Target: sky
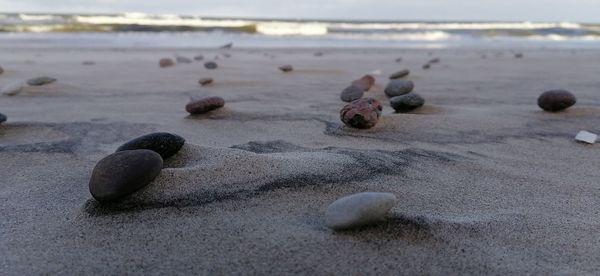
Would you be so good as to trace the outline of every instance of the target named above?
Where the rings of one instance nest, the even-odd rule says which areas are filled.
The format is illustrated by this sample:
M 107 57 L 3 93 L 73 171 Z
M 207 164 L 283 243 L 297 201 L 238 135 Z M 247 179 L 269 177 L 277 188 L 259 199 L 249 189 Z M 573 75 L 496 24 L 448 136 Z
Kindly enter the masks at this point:
M 65 13 L 107 13 L 140 12 L 154 14 L 176 14 L 223 17 L 281 18 L 296 19 L 342 19 L 365 20 L 495 20 L 518 21 L 558 21 L 581 22 L 600 22 L 600 0 L 409 0 L 243 0 L 0 0 L 0 12 L 42 12 Z

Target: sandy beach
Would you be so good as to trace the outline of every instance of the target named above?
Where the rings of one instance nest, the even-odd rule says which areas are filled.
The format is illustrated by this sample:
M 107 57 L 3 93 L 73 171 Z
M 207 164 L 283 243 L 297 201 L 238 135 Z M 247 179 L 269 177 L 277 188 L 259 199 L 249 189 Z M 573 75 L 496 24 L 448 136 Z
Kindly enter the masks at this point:
M 0 111 L 9 119 L 0 125 L 0 275 L 102 274 L 179 275 L 290 275 L 435 275 L 470 274 L 515 275 L 532 274 L 591 275 L 600 273 L 600 213 L 597 206 L 600 195 L 600 145 L 579 144 L 573 140 L 580 129 L 600 133 L 600 50 L 596 49 L 316 49 L 211 49 L 3 48 L 0 52 L 0 86 L 39 76 L 52 76 L 58 81 L 40 87 L 29 86 L 16 96 L 0 95 Z M 162 172 L 151 184 L 121 203 L 100 204 L 91 197 L 88 185 L 94 164 L 130 139 L 156 131 L 175 133 L 187 139 L 180 152 L 165 161 Z M 390 192 L 399 199 L 386 222 L 362 229 L 336 232 L 324 226 L 324 208 L 340 197 L 364 191 Z M 377 70 L 375 87 L 364 94 L 383 103 L 382 117 L 375 127 L 365 130 L 348 128 L 340 120 L 340 93 L 351 81 Z M 425 98 L 425 106 L 410 113 L 394 113 L 383 90 L 390 74 L 408 68 L 417 93 Z M 543 112 L 535 103 L 541 92 L 553 89 L 567 89 L 577 96 L 577 104 L 561 113 Z M 184 108 L 191 96 L 219 96 L 226 100 L 224 107 L 203 115 L 189 115 Z M 204 61 L 159 68 L 160 57 L 204 55 Z M 214 70 L 205 69 L 202 62 L 213 59 L 220 66 Z M 432 57 L 442 61 L 426 70 L 421 68 Z M 201 87 L 197 80 L 210 77 L 215 83 Z M 285 74 L 277 68 L 288 63 L 295 69 Z

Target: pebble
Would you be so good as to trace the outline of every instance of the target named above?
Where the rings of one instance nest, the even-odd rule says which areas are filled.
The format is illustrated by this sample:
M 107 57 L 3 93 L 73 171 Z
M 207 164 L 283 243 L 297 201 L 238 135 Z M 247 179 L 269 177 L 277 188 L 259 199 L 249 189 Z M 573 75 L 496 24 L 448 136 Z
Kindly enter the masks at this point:
M 216 69 L 218 66 L 216 62 L 210 61 L 208 62 L 207 62 L 204 64 L 205 68 L 210 69 Z
M 1 113 L 0 114 L 0 123 L 2 123 L 6 121 L 7 120 L 7 116 Z
M 594 144 L 596 141 L 599 135 L 583 130 L 576 135 L 575 139 L 576 141 L 590 144 Z
M 138 150 L 129 150 L 117 152 L 107 156 L 98 162 L 94 168 L 90 179 L 89 186 L 90 192 L 95 199 L 101 202 L 117 201 L 123 199 L 129 195 L 146 186 L 159 174 L 163 166 L 163 160 L 159 154 L 153 151 L 144 149 Z
M 198 99 L 193 97 L 186 106 L 186 111 L 192 114 L 202 114 L 219 108 L 224 106 L 225 102 L 223 98 L 219 97 L 209 97 L 203 98 Z
M 176 59 L 177 63 L 185 63 L 187 64 L 192 63 L 192 60 L 186 57 L 181 56 L 177 56 Z
M 219 47 L 221 49 L 231 49 L 233 47 L 233 43 L 228 43 Z
M 521 53 L 517 53 L 516 55 L 515 53 L 515 58 L 519 59 L 524 57 L 525 56 Z
M 402 95 L 393 97 L 390 100 L 390 104 L 395 111 L 400 112 L 408 112 L 418 108 L 424 105 L 425 101 L 421 96 L 415 93 L 410 93 Z
M 393 97 L 398 96 L 409 93 L 413 90 L 414 86 L 413 82 L 409 80 L 391 80 L 386 87 L 384 93 L 389 97 Z
M 410 71 L 406 69 L 402 70 L 401 70 L 394 73 L 389 76 L 389 79 L 397 79 L 405 77 L 409 75 L 410 73 Z
M 428 63 L 422 66 L 424 67 L 421 67 L 425 70 L 430 69 L 431 65 L 431 64 Z
M 315 51 L 314 56 L 318 57 L 323 56 L 323 53 L 321 52 L 316 52 Z
M 202 55 L 198 55 L 194 57 L 194 60 L 199 61 L 204 59 L 204 56 Z
M 280 66 L 279 69 L 280 70 L 284 72 L 289 72 L 293 71 L 293 67 L 290 65 L 282 65 L 284 66 Z
M 380 102 L 372 98 L 362 98 L 352 102 L 341 109 L 340 114 L 340 118 L 342 122 L 348 126 L 355 128 L 363 129 L 367 129 L 372 127 L 376 125 L 381 115 L 382 110 L 382 106 Z
M 163 132 L 159 132 L 155 133 L 151 133 L 134 139 L 129 141 L 117 148 L 116 152 L 128 150 L 133 150 L 144 149 L 151 150 L 159 154 L 163 159 L 167 159 L 177 153 L 181 148 L 185 142 L 185 139 L 182 137 L 174 134 Z
M 352 84 L 353 85 L 354 85 L 364 90 L 362 91 L 366 91 L 370 90 L 375 83 L 375 79 L 373 76 L 369 75 L 366 75 L 361 78 L 353 81 Z
M 83 60 L 82 65 L 88 66 L 93 65 L 96 63 L 93 61 L 84 61 Z
M 43 76 L 41 77 L 34 78 L 27 80 L 27 84 L 31 86 L 40 86 L 52 83 L 56 81 L 56 78 L 55 78 Z
M 576 103 L 576 98 L 573 94 L 568 91 L 564 90 L 553 90 L 544 92 L 540 95 L 537 102 L 540 108 L 546 111 L 553 112 L 561 111 L 566 109 L 572 106 Z
M 213 83 L 213 78 L 200 78 L 202 79 L 198 79 L 200 80 L 198 81 L 201 86 L 209 85 L 209 84 Z
M 0 73 L 1 75 L 4 71 L 4 70 L 0 65 Z
M 371 225 L 385 220 L 386 215 L 397 203 L 397 199 L 395 195 L 390 193 L 374 192 L 363 192 L 340 198 L 328 206 L 325 213 L 325 220 L 326 226 L 334 230 L 346 230 L 359 227 Z
M 402 60 L 402 58 L 400 57 L 395 60 L 396 63 L 400 63 Z
M 163 58 L 159 60 L 159 65 L 161 68 L 170 67 L 175 65 L 175 62 L 170 58 Z
M 438 63 L 440 62 L 440 58 L 435 58 L 433 59 L 432 59 L 427 63 L 431 64 Z
M 24 83 L 21 81 L 15 81 L 3 87 L 2 88 L 0 91 L 3 95 L 12 96 L 14 96 L 18 94 L 22 91 L 24 87 Z
M 349 86 L 343 90 L 340 96 L 341 100 L 345 102 L 351 102 L 355 100 L 359 99 L 363 96 L 364 92 L 364 89 L 358 86 L 354 85 Z

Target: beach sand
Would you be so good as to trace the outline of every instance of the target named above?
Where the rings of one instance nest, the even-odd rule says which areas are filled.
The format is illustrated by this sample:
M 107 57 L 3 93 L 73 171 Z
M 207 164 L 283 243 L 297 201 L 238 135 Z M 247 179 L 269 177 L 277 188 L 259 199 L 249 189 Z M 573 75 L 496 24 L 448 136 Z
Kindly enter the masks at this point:
M 45 86 L 27 88 L 17 96 L 0 96 L 0 111 L 9 117 L 0 127 L 0 275 L 76 274 L 207 275 L 238 274 L 380 275 L 425 274 L 600 274 L 600 214 L 597 203 L 600 196 L 600 145 L 577 144 L 573 138 L 580 129 L 600 133 L 599 50 L 526 49 L 519 60 L 510 49 L 451 49 L 443 50 L 393 49 L 106 49 L 3 49 L 0 53 L 0 65 L 6 70 L 0 77 L 0 86 L 38 76 L 53 76 L 59 81 Z M 93 200 L 87 187 L 94 164 L 129 139 L 155 131 L 172 132 L 187 139 L 180 153 L 166 160 L 164 170 L 150 185 L 119 204 L 102 205 Z M 337 198 L 363 191 L 391 192 L 400 200 L 382 225 L 337 233 L 324 226 L 324 209 Z M 345 104 L 338 95 L 352 80 L 379 69 L 375 87 L 364 94 L 380 100 L 384 106 L 382 118 L 374 128 L 366 130 L 349 129 L 340 122 L 339 111 Z M 410 68 L 416 91 L 426 99 L 425 107 L 408 114 L 395 114 L 383 92 L 389 73 Z M 546 113 L 535 104 L 539 94 L 546 90 L 563 88 L 578 96 L 578 104 L 564 112 Z M 220 96 L 226 100 L 225 107 L 205 115 L 188 116 L 184 108 L 190 96 Z M 219 56 L 217 70 L 206 70 L 201 61 L 159 69 L 158 60 L 163 57 L 204 55 L 208 60 L 227 51 L 232 57 Z M 214 77 L 214 84 L 200 88 L 198 78 Z M 421 66 L 437 56 L 441 62 L 424 71 Z M 295 71 L 282 74 L 277 66 L 291 64 Z M 81 65 L 85 61 L 95 61 L 94 65 Z

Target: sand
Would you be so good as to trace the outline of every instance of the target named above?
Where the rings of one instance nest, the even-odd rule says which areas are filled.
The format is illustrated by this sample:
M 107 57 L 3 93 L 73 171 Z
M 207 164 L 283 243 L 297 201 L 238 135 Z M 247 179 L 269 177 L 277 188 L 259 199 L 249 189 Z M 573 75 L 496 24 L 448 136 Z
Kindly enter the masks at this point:
M 56 77 L 59 81 L 45 86 L 26 88 L 19 96 L 0 96 L 0 111 L 9 117 L 0 127 L 0 275 L 74 274 L 205 275 L 240 274 L 378 275 L 451 274 L 600 274 L 600 213 L 597 206 L 600 195 L 600 145 L 577 144 L 573 138 L 581 130 L 600 133 L 599 50 L 525 49 L 523 59 L 516 59 L 510 49 L 393 50 L 389 49 L 230 49 L 231 58 L 219 57 L 217 70 L 206 70 L 201 61 L 160 69 L 157 61 L 163 57 L 203 55 L 209 59 L 225 50 L 203 49 L 3 49 L 0 53 L 0 62 L 5 71 L 0 77 L 0 86 L 38 76 Z M 94 164 L 129 139 L 155 131 L 173 132 L 188 140 L 180 152 L 165 162 L 165 168 L 153 183 L 124 202 L 100 206 L 89 194 L 88 182 Z M 386 223 L 354 231 L 334 232 L 324 225 L 324 209 L 339 197 L 363 191 L 391 192 L 399 198 Z M 353 80 L 375 70 L 382 70 L 373 89 L 366 93 L 385 104 L 380 124 L 369 130 L 348 129 L 339 121 L 339 93 Z M 424 107 L 409 114 L 394 114 L 383 91 L 390 73 L 410 68 L 416 91 L 427 100 Z M 536 106 L 537 95 L 548 89 L 568 89 L 578 97 L 578 103 L 564 113 L 545 113 Z M 188 116 L 184 108 L 191 95 L 224 97 L 226 106 L 207 115 Z M 199 87 L 198 78 L 214 77 L 214 85 Z M 441 62 L 424 71 L 421 66 L 436 56 Z M 282 73 L 277 68 L 285 63 L 294 66 L 294 72 Z M 92 61 L 96 64 L 84 66 L 82 61 Z

